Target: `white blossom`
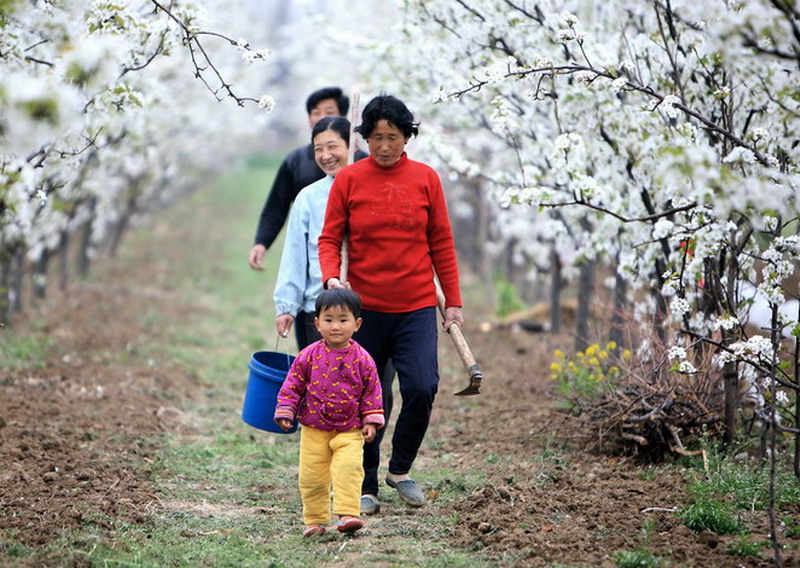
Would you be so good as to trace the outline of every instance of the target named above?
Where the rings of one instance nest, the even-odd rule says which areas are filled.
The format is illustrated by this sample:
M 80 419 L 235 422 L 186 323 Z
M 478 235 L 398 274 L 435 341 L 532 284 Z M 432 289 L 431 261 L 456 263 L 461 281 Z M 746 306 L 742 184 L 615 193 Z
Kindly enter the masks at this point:
M 689 303 L 685 298 L 679 297 L 675 297 L 672 301 L 670 305 L 670 309 L 673 316 L 678 319 L 682 317 L 692 309 Z
M 668 95 L 663 98 L 659 107 L 666 116 L 673 119 L 677 118 L 680 114 L 680 110 L 675 107 L 675 105 L 681 102 L 678 96 L 672 95 Z
M 724 163 L 734 163 L 741 162 L 747 164 L 755 163 L 756 159 L 755 156 L 751 150 L 740 146 L 737 146 L 726 156 L 722 159 Z
M 727 314 L 722 316 L 717 319 L 714 325 L 714 329 L 721 329 L 729 331 L 735 328 L 739 324 L 739 320 L 734 316 Z
M 667 357 L 670 359 L 684 360 L 688 356 L 685 348 L 678 346 L 672 346 L 667 353 Z
M 275 102 L 274 98 L 269 95 L 265 94 L 258 99 L 258 106 L 261 108 L 267 110 L 265 111 L 270 112 L 274 109 Z
M 738 359 L 753 360 L 763 363 L 771 361 L 772 353 L 772 346 L 771 342 L 768 338 L 761 335 L 753 335 L 745 341 L 735 342 L 729 346 L 730 352 L 726 352 L 721 355 L 721 359 L 725 362 Z
M 662 217 L 655 223 L 653 227 L 652 238 L 657 240 L 670 236 L 674 227 L 674 223 L 666 218 Z

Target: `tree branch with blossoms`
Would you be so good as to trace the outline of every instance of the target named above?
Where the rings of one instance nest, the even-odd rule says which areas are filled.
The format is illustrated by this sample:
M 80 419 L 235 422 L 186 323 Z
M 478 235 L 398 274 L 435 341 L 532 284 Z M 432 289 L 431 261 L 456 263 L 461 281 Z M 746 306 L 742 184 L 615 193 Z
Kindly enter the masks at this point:
M 270 54 L 269 50 L 252 50 L 248 44 L 242 40 L 236 41 L 220 33 L 207 31 L 193 30 L 172 11 L 157 0 L 150 0 L 157 9 L 162 11 L 180 28 L 184 45 L 188 48 L 191 60 L 195 70 L 195 77 L 200 80 L 219 102 L 230 97 L 241 107 L 247 102 L 252 102 L 271 109 L 272 105 L 271 99 L 263 97 L 258 99 L 251 97 L 238 95 L 233 91 L 233 86 L 226 81 L 210 57 L 200 39 L 201 36 L 208 36 L 224 40 L 231 45 L 244 51 L 250 61 L 259 60 L 266 60 Z M 209 68 L 215 81 L 219 83 L 218 87 L 213 86 L 205 74 Z M 220 90 L 225 92 L 224 97 L 219 95 Z

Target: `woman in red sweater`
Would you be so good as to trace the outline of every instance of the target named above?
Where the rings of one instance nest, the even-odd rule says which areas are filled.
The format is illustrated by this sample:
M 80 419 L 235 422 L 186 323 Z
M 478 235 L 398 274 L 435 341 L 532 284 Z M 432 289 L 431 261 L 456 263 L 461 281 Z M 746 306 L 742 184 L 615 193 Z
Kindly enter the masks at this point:
M 408 159 L 404 145 L 419 132 L 413 116 L 402 101 L 390 95 L 380 95 L 371 100 L 362 112 L 362 124 L 356 129 L 368 143 L 370 157 L 340 170 L 330 191 L 323 228 L 318 242 L 324 287 L 350 287 L 359 293 L 363 301 L 362 326 L 354 338 L 370 353 L 379 369 L 384 369 L 390 358 L 397 372 L 402 405 L 395 427 L 386 483 L 395 489 L 408 505 L 418 507 L 425 504 L 425 495 L 408 475 L 428 427 L 439 378 L 437 356 L 437 300 L 433 276 L 438 275 L 445 297 L 446 313 L 444 327 L 463 324 L 457 260 L 444 195 L 439 177 L 430 166 Z M 379 510 L 378 475 L 382 429 L 376 439 L 365 445 L 364 456 L 365 479 L 362 488 L 361 509 L 363 514 L 374 514 Z M 348 243 L 348 282 L 340 282 L 341 248 L 346 235 Z M 388 393 L 392 385 L 384 385 Z

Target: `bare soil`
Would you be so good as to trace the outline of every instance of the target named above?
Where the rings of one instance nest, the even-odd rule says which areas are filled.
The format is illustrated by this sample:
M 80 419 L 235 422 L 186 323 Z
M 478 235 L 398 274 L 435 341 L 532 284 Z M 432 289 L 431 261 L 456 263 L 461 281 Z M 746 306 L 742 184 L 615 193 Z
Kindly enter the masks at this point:
M 111 532 L 106 517 L 142 524 L 159 506 L 159 497 L 147 477 L 157 449 L 141 441 L 165 430 L 180 436 L 192 420 L 177 409 L 176 401 L 211 387 L 164 361 L 156 365 L 137 354 L 137 344 L 158 340 L 164 332 L 145 315 L 155 310 L 181 322 L 190 308 L 181 304 L 168 289 L 149 286 L 164 280 L 153 273 L 161 264 L 125 267 L 111 265 L 95 277 L 94 284 L 73 285 L 67 295 L 56 291 L 48 302 L 13 324 L 18 333 L 34 326 L 45 329 L 58 346 L 38 368 L 0 372 L 0 542 L 6 546 L 5 534 L 29 547 L 43 547 L 66 529 L 92 523 Z M 510 553 L 518 566 L 615 566 L 612 553 L 643 545 L 643 524 L 650 518 L 656 525 L 647 544 L 656 555 L 668 558 L 671 566 L 772 566 L 771 553 L 766 549 L 761 560 L 739 558 L 725 553 L 733 537 L 689 531 L 671 510 L 690 503 L 680 467 L 650 469 L 631 458 L 590 455 L 574 443 L 555 409 L 547 377 L 552 350 L 567 338 L 505 330 L 482 333 L 475 322 L 465 330 L 486 375 L 482 394 L 467 402 L 451 395 L 468 381 L 445 337 L 441 348 L 442 384 L 430 436 L 444 442 L 424 455 L 421 468 L 444 456 L 463 471 L 486 471 L 487 483 L 453 507 L 458 520 L 451 536 L 454 543 L 469 550 L 484 550 L 501 562 Z M 766 514 L 759 512 L 748 517 L 753 534 L 765 541 L 768 530 Z M 796 549 L 784 553 L 785 566 L 800 566 Z M 800 519 L 799 504 L 789 513 Z M 784 536 L 784 543 L 799 544 Z

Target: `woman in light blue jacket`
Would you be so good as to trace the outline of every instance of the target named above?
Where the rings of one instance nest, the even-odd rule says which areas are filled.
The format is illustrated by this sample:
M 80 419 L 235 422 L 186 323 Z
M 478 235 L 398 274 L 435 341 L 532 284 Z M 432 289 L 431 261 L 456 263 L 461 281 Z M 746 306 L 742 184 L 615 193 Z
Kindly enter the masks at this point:
M 273 299 L 276 307 L 276 331 L 283 337 L 287 338 L 299 309 L 313 315 L 315 308 L 315 301 L 322 289 L 322 276 L 319 262 L 317 241 L 323 225 L 328 196 L 335 175 L 348 163 L 350 124 L 347 119 L 337 116 L 330 116 L 319 120 L 313 128 L 311 138 L 316 162 L 327 176 L 303 188 L 295 199 L 290 215 Z M 321 338 L 311 318 L 306 318 L 307 335 L 309 344 Z M 298 349 L 303 349 L 307 345 L 298 345 Z

